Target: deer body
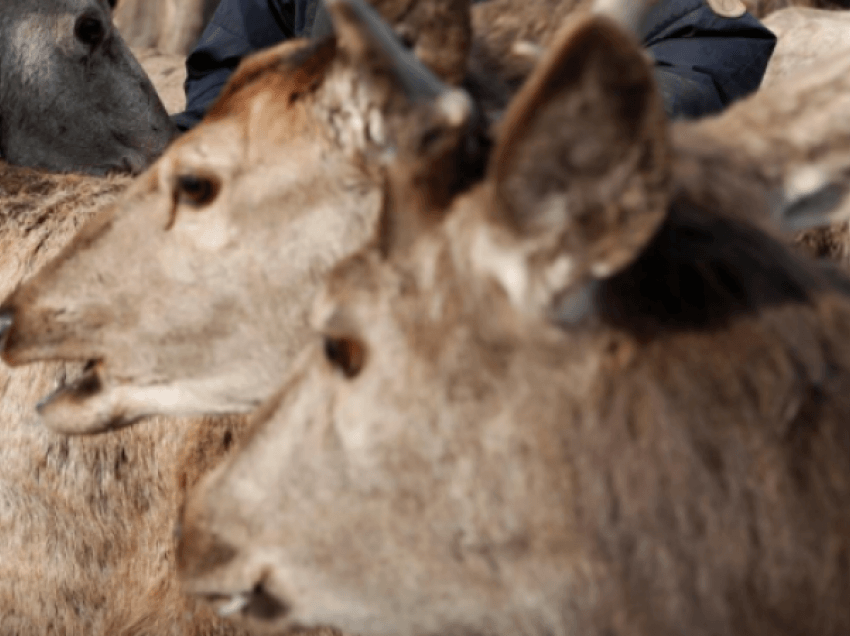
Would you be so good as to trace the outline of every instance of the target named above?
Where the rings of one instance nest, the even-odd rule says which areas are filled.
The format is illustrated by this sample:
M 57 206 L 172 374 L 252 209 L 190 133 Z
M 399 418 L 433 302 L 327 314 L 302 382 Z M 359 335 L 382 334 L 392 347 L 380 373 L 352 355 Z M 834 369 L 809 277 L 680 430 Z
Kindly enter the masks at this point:
M 258 411 L 244 448 L 204 481 L 186 507 L 178 559 L 188 590 L 222 603 L 230 594 L 243 599 L 245 617 L 284 625 L 328 622 L 365 635 L 450 633 L 628 635 L 846 633 L 850 627 L 850 461 L 850 285 L 846 279 L 796 255 L 737 208 L 714 209 L 695 193 L 670 141 L 661 105 L 640 49 L 609 22 L 594 18 L 565 33 L 509 108 L 482 184 L 447 199 L 428 189 L 447 172 L 440 155 L 423 150 L 415 126 L 394 128 L 396 154 L 387 161 L 387 203 L 376 242 L 334 268 L 313 308 L 314 342 L 299 358 L 277 395 Z M 446 103 L 439 96 L 413 109 L 412 122 Z M 254 600 L 276 610 L 262 615 L 251 609 Z

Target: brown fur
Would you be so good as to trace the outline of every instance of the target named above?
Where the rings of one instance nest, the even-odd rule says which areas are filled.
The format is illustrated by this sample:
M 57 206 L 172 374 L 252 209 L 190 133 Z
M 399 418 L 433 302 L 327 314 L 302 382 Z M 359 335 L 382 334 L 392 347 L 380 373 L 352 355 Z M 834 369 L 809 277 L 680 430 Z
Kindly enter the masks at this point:
M 289 42 L 245 60 L 203 125 L 181 139 L 115 211 L 7 302 L 17 315 L 4 355 L 11 363 L 60 357 L 102 358 L 97 370 L 101 391 L 82 397 L 71 391 L 45 408 L 45 417 L 73 408 L 79 416 L 57 418 L 60 426 L 72 421 L 80 433 L 132 420 L 131 414 L 160 412 L 164 404 L 181 414 L 206 410 L 245 411 L 267 397 L 302 344 L 308 303 L 322 275 L 337 259 L 359 248 L 371 235 L 382 201 L 383 157 L 399 150 L 385 140 L 399 125 L 411 128 L 410 147 L 442 147 L 481 123 L 460 99 L 449 100 L 414 122 L 408 117 L 418 97 L 405 91 L 436 90 L 416 84 L 426 73 L 397 74 L 393 63 L 405 52 L 376 50 L 369 34 L 354 30 L 338 42 Z M 697 198 L 727 210 L 727 201 L 746 201 L 750 216 L 768 218 L 771 205 L 782 196 L 788 177 L 812 158 L 840 164 L 843 77 L 842 57 L 818 73 L 762 91 L 716 120 L 674 128 L 674 142 Z M 183 200 L 178 188 L 181 174 L 210 179 L 214 200 L 198 205 Z M 515 36 L 549 37 L 541 11 L 524 12 L 522 20 L 504 22 Z M 444 158 L 464 178 L 441 184 L 450 189 L 476 181 L 480 171 L 457 163 L 457 156 Z M 128 306 L 158 307 L 141 330 Z M 445 7 L 462 17 L 469 10 L 462 1 L 446 0 Z M 480 138 L 462 153 L 481 156 L 487 148 Z M 127 253 L 144 253 L 148 258 L 127 260 Z M 435 202 L 418 197 L 418 204 L 435 207 Z M 450 132 L 441 119 L 456 119 Z M 402 32 L 410 25 L 404 20 L 394 26 Z M 566 2 L 562 10 L 585 10 Z M 181 261 L 180 275 L 168 265 Z M 428 137 L 429 130 L 439 130 L 442 136 Z M 445 58 L 457 59 L 462 47 Z M 172 390 L 164 400 L 160 388 Z
M 470 59 L 470 80 L 483 81 L 482 77 L 506 84 L 512 94 L 532 70 L 539 57 L 534 51 L 542 52 L 550 45 L 553 37 L 569 18 L 588 12 L 592 6 L 592 0 L 489 0 L 472 5 L 473 50 Z
M 203 124 L 176 141 L 161 162 L 133 185 L 119 209 L 107 211 L 91 223 L 37 278 L 18 289 L 4 308 L 15 309 L 15 325 L 6 338 L 5 360 L 18 365 L 42 358 L 103 359 L 93 372 L 99 389 L 84 396 L 73 387 L 57 394 L 41 411 L 48 423 L 73 424 L 76 432 L 133 421 L 134 417 L 158 412 L 168 402 L 180 413 L 246 411 L 272 392 L 278 377 L 301 347 L 309 301 L 324 271 L 371 237 L 380 205 L 381 169 L 368 159 L 388 152 L 384 137 L 406 117 L 419 95 L 443 85 L 420 64 L 408 95 L 390 54 L 371 41 L 370 30 L 350 14 L 350 32 L 338 42 L 288 42 L 245 61 Z M 146 317 L 147 331 L 160 344 L 132 345 L 121 352 L 86 351 L 89 343 L 65 341 L 50 324 L 61 315 L 95 321 L 76 334 L 100 337 L 102 331 L 93 324 L 134 326 L 140 318 L 130 307 L 157 307 Z M 37 309 L 29 302 L 58 276 L 60 294 L 94 301 L 83 313 Z M 179 175 L 196 175 L 215 183 L 213 200 L 196 205 L 179 195 Z M 211 286 L 184 277 L 229 262 L 222 284 Z M 123 300 L 102 301 L 117 290 L 89 293 L 101 285 L 122 287 Z M 246 385 L 221 391 L 221 373 L 232 383 L 244 376 Z M 52 333 L 49 352 L 38 345 L 43 326 Z M 245 337 L 256 342 L 260 358 L 248 357 Z M 428 139 L 428 117 L 418 129 L 435 148 L 441 144 Z M 459 131 L 467 127 L 469 111 L 456 122 Z M 140 260 L 125 257 L 136 250 L 148 255 Z M 205 344 L 201 348 L 189 334 L 202 334 Z M 112 275 L 94 274 L 109 262 Z M 154 361 L 151 352 L 164 353 L 171 359 Z M 256 382 L 258 363 L 268 382 Z M 450 1 L 456 12 L 466 11 L 462 2 Z M 156 300 L 144 298 L 154 288 L 158 289 Z M 197 259 L 187 270 L 175 265 Z M 162 372 L 175 373 L 176 363 L 175 385 Z M 409 54 L 396 44 L 393 54 Z M 176 326 L 185 337 L 172 338 Z M 437 111 L 432 118 L 435 122 L 445 115 Z M 192 389 L 183 383 L 191 375 Z
M 371 0 L 370 4 L 387 23 L 393 26 L 395 31 L 420 61 L 440 78 L 449 84 L 458 85 L 466 74 L 467 55 L 471 46 L 472 27 L 469 8 L 470 4 L 467 0 L 443 0 L 428 2 L 417 0 Z
M 674 127 L 676 146 L 722 171 L 723 161 L 729 162 L 728 173 L 740 172 L 745 181 L 750 181 L 754 189 L 750 197 L 762 198 L 761 204 L 753 202 L 749 208 L 755 216 L 775 213 L 789 197 L 800 196 L 795 190 L 801 176 L 808 171 L 819 176 L 812 187 L 842 181 L 850 172 L 850 128 L 843 114 L 850 108 L 850 65 L 846 55 L 830 55 L 822 58 L 817 65 L 777 78 L 751 96 L 733 105 L 721 115 L 694 123 L 683 123 Z M 847 267 L 848 237 L 846 224 L 823 230 L 811 230 L 798 242 L 817 256 L 829 255 Z M 846 218 L 849 203 L 845 192 L 835 204 L 833 215 Z
M 513 105 L 506 122 L 526 122 L 500 136 L 485 183 L 454 200 L 443 224 L 422 232 L 417 241 L 361 253 L 335 268 L 314 308 L 315 342 L 304 352 L 279 394 L 262 409 L 243 449 L 203 484 L 186 508 L 180 563 L 190 588 L 203 595 L 243 593 L 277 608 L 272 617 L 284 624 L 326 622 L 367 635 L 532 634 L 607 636 L 848 634 L 850 628 L 850 283 L 800 257 L 748 221 L 749 211 L 736 207 L 714 211 L 693 197 L 662 127 L 662 109 L 639 50 L 609 23 L 591 21 L 568 33 Z M 400 208 L 418 197 L 419 182 L 394 184 L 410 195 L 391 199 Z M 635 241 L 633 226 L 661 215 L 654 231 Z M 617 244 L 631 259 L 595 247 Z M 400 154 L 396 163 L 419 162 L 420 156 Z M 525 157 L 535 157 L 539 171 L 529 170 Z
M 221 426 L 240 427 L 239 420 L 221 424 L 207 418 L 190 421 L 156 419 L 117 435 L 74 439 L 52 433 L 39 423 L 34 404 L 46 393 L 79 375 L 80 364 L 46 363 L 19 369 L 0 368 L 0 535 L 0 633 L 23 636 L 47 634 L 137 635 L 242 634 L 203 607 L 199 607 L 181 593 L 175 577 L 173 525 L 188 483 L 207 470 L 225 450 L 193 438 L 210 435 Z M 129 178 L 98 178 L 49 174 L 0 164 L 0 288 L 4 294 L 29 277 L 60 250 L 83 222 L 122 193 Z

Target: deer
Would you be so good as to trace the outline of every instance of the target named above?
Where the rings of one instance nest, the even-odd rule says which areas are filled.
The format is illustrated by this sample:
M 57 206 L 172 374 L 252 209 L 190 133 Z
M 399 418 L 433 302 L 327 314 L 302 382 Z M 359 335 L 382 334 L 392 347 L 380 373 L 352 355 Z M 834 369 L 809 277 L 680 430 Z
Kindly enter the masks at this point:
M 33 364 L 21 369 L 0 368 L 2 445 L 0 478 L 6 536 L 0 556 L 5 583 L 0 584 L 0 631 L 24 635 L 52 632 L 78 634 L 246 634 L 226 620 L 227 610 L 214 611 L 182 594 L 176 579 L 174 522 L 187 490 L 234 448 L 245 427 L 243 417 L 151 418 L 115 436 L 70 438 L 41 427 L 33 406 L 40 395 L 71 385 L 80 387 L 97 361 L 67 360 Z M 0 187 L 3 199 L 0 244 L 7 246 L 0 262 L 0 297 L 31 280 L 73 242 L 86 240 L 79 229 L 94 222 L 120 198 L 149 186 L 151 172 L 135 180 L 127 175 L 100 176 L 59 174 L 0 163 Z M 348 100 L 344 81 L 356 79 L 357 62 L 339 60 L 336 85 L 327 87 L 327 94 L 342 93 L 337 99 Z M 312 44 L 302 42 L 285 44 L 293 54 L 305 45 L 327 56 L 335 51 L 335 42 Z M 337 133 L 357 138 L 357 121 L 335 120 Z M 303 149 L 317 143 L 319 152 L 329 150 L 303 127 L 289 130 L 303 136 Z M 432 27 L 451 34 L 469 15 L 448 13 L 451 29 L 432 22 Z M 267 131 L 260 121 L 247 119 L 254 132 L 264 137 Z M 244 93 L 240 118 L 251 112 Z M 244 91 L 257 90 L 250 78 L 245 78 Z M 305 117 L 312 111 L 300 103 L 298 117 Z M 314 81 L 314 77 L 293 77 L 293 82 Z M 282 67 L 277 80 L 289 81 Z M 336 633 L 320 629 L 312 634 Z
M 17 371 L 1 370 L 2 396 L 0 403 L 0 505 L 3 540 L 0 550 L 0 632 L 25 636 L 52 633 L 105 635 L 160 634 L 235 636 L 247 633 L 184 596 L 178 585 L 173 557 L 176 543 L 172 528 L 188 487 L 226 453 L 244 425 L 242 418 L 200 418 L 179 423 L 162 418 L 120 436 L 73 440 L 41 428 L 31 409 L 38 395 L 81 373 L 81 364 L 49 363 Z M 85 220 L 113 202 L 133 180 L 126 172 L 140 170 L 162 150 L 174 130 L 148 78 L 112 26 L 108 2 L 54 2 L 6 3 L 0 7 L 2 97 L 0 101 L 0 148 L 0 243 L 3 247 L 1 287 L 7 292 L 57 254 Z M 58 127 L 62 136 L 50 140 L 51 126 Z M 78 146 L 68 153 L 65 144 Z
M 188 488 L 231 448 L 245 426 L 243 418 L 155 419 L 118 435 L 76 439 L 53 433 L 40 425 L 32 406 L 40 395 L 83 373 L 84 364 L 52 362 L 15 370 L 0 368 L 0 569 L 0 633 L 33 636 L 50 633 L 107 636 L 141 634 L 200 636 L 246 636 L 245 632 L 183 594 L 176 576 L 174 524 Z M 75 234 L 79 225 L 118 198 L 132 178 L 122 174 L 105 177 L 53 173 L 0 163 L 0 247 L 0 288 L 5 293 L 49 262 Z
M 182 516 L 178 563 L 186 590 L 215 604 L 237 605 L 245 621 L 273 626 L 328 624 L 366 636 L 422 636 L 439 633 L 637 635 L 680 634 L 847 634 L 850 626 L 850 290 L 846 276 L 799 253 L 741 209 L 707 206 L 683 169 L 649 69 L 636 41 L 604 16 L 592 16 L 567 29 L 508 108 L 480 182 L 455 190 L 444 146 L 422 144 L 425 137 L 463 146 L 456 88 L 411 103 L 406 123 L 389 128 L 384 209 L 375 241 L 331 269 L 310 313 L 314 334 L 271 399 L 257 410 L 243 445 L 193 491 Z
M 159 155 L 176 132 L 152 85 L 114 27 L 111 16 L 116 0 L 34 0 L 26 2 L 4 2 L 0 8 L 0 59 L 4 60 L 0 74 L 0 155 L 8 163 L 55 172 L 80 172 L 100 175 L 113 171 L 140 172 Z
M 850 216 L 848 177 L 850 173 L 850 129 L 843 114 L 850 105 L 849 63 L 837 43 L 850 24 L 844 13 L 794 9 L 784 9 L 767 18 L 787 27 L 779 30 L 779 41 L 761 89 L 732 105 L 720 115 L 676 127 L 674 131 L 675 144 L 701 167 L 695 174 L 714 169 L 719 174 L 709 178 L 727 183 L 744 180 L 762 194 L 750 198 L 749 208 L 755 216 L 770 217 L 788 230 L 799 231 L 796 240 L 805 251 L 814 256 L 827 258 L 847 268 L 850 243 L 846 221 Z M 806 41 L 810 42 L 811 56 L 802 53 Z M 819 42 L 835 44 L 832 51 L 820 46 Z M 737 188 L 735 196 L 740 196 L 747 187 Z
M 2 305 L 3 361 L 14 366 L 50 359 L 96 360 L 84 377 L 47 396 L 38 408 L 44 424 L 62 433 L 85 434 L 127 425 L 153 414 L 180 416 L 251 411 L 273 394 L 283 374 L 301 350 L 308 328 L 309 303 L 326 271 L 373 238 L 383 201 L 382 170 L 374 160 L 386 154 L 385 131 L 396 117 L 393 86 L 427 94 L 440 82 L 456 86 L 469 52 L 468 7 L 447 1 L 436 14 L 446 17 L 414 27 L 394 24 L 415 57 L 373 20 L 365 20 L 367 34 L 347 30 L 326 41 L 285 43 L 246 60 L 200 127 L 179 139 L 117 205 L 91 221 L 51 264 L 15 290 Z M 680 152 L 694 172 L 693 186 L 708 198 L 748 201 L 767 216 L 767 199 L 782 191 L 782 183 L 713 139 L 695 132 L 681 135 Z M 446 157 L 462 183 L 476 182 L 490 145 L 490 130 L 499 124 L 481 106 L 459 156 Z M 117 314 L 130 307 L 148 307 L 143 319 Z M 811 110 L 792 114 L 805 126 Z M 458 93 L 458 113 L 464 113 L 466 98 Z M 512 27 L 520 37 L 539 32 Z M 788 119 L 776 123 L 777 132 L 788 128 Z M 428 37 L 427 24 L 441 31 Z M 131 253 L 144 253 L 146 258 L 126 258 Z M 588 12 L 576 6 L 576 17 Z M 472 28 L 472 50 L 478 45 Z

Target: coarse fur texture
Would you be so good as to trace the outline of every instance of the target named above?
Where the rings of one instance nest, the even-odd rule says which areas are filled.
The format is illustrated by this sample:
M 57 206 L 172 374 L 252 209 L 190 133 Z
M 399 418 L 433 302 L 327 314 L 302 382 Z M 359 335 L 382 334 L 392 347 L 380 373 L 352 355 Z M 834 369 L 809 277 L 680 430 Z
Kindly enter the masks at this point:
M 495 81 L 506 85 L 508 90 L 501 92 L 506 99 L 516 91 L 534 67 L 543 51 L 551 44 L 553 37 L 568 19 L 588 13 L 592 8 L 594 0 L 489 0 L 472 5 L 473 48 L 470 57 L 470 80 L 478 81 Z
M 457 167 L 443 183 L 428 183 L 430 193 L 454 191 L 479 179 L 487 146 L 482 119 L 464 95 L 449 90 L 391 37 L 378 18 L 337 3 L 331 7 L 339 32 L 335 39 L 311 43 L 291 41 L 245 60 L 201 125 L 177 141 L 149 173 L 135 184 L 119 206 L 95 219 L 56 261 L 8 298 L 3 308 L 14 323 L 4 339 L 4 359 L 15 366 L 42 359 L 100 359 L 85 381 L 54 394 L 41 408 L 48 426 L 76 426 L 64 432 L 84 433 L 127 424 L 144 415 L 248 411 L 269 397 L 303 343 L 310 300 L 327 269 L 373 237 L 382 199 L 383 161 L 398 151 L 386 138 L 399 124 L 419 133 L 409 139 L 425 154 Z M 469 6 L 452 0 L 440 21 L 462 21 Z M 441 94 L 432 111 L 419 111 L 415 122 L 406 117 L 418 101 Z M 149 320 L 128 319 L 121 307 L 151 307 Z M 146 259 L 126 258 L 131 253 L 146 253 Z M 394 28 L 403 33 L 408 23 L 404 20 Z M 445 49 L 446 60 L 457 57 Z
M 92 371 L 98 391 L 68 389 L 44 405 L 47 424 L 73 422 L 81 433 L 129 423 L 144 414 L 248 411 L 267 398 L 303 343 L 308 302 L 326 269 L 370 239 L 383 201 L 383 160 L 398 151 L 387 137 L 416 100 L 443 88 L 396 44 L 381 40 L 373 24 L 364 26 L 336 6 L 337 20 L 350 23 L 336 42 L 290 42 L 246 59 L 203 124 L 177 142 L 119 206 L 99 219 L 54 263 L 3 305 L 14 314 L 14 325 L 5 343 L 4 359 L 14 364 L 48 358 L 101 359 L 104 364 Z M 727 116 L 701 124 L 678 124 L 673 130 L 681 171 L 695 198 L 717 208 L 746 210 L 753 219 L 770 220 L 770 209 L 786 189 L 786 178 L 814 156 L 841 158 L 842 78 L 837 81 L 826 70 L 804 82 L 783 82 L 735 106 Z M 444 91 L 443 100 L 414 126 L 427 153 L 453 148 L 451 140 L 479 128 L 480 120 L 461 95 Z M 443 159 L 474 182 L 481 170 L 457 163 L 485 153 L 486 140 Z M 157 307 L 149 321 L 128 320 L 119 309 L 134 306 Z M 185 176 L 201 183 L 201 194 L 183 191 Z M 127 259 L 127 254 L 140 252 L 157 258 Z M 454 2 L 458 15 L 468 10 Z M 455 121 L 450 130 L 439 122 Z M 458 184 L 442 183 L 449 191 Z
M 12 164 L 41 168 L 57 172 L 80 172 L 98 174 L 114 171 L 140 172 L 161 153 L 176 132 L 153 86 L 114 27 L 109 0 L 27 0 L 27 2 L 6 1 L 0 4 L 0 156 Z
M 850 127 L 845 114 L 850 106 L 850 57 L 839 51 L 832 54 L 823 54 L 817 64 L 804 65 L 795 72 L 776 76 L 753 95 L 733 105 L 722 114 L 693 123 L 684 123 L 674 126 L 675 145 L 696 157 L 702 156 L 708 164 L 722 166 L 723 161 L 729 161 L 729 173 L 744 171 L 756 191 L 760 189 L 762 201 L 749 207 L 754 216 L 773 216 L 789 227 L 807 228 L 821 223 L 825 228 L 808 230 L 799 237 L 798 242 L 815 256 L 826 256 L 846 267 L 850 266 L 850 234 L 844 221 L 850 214 Z M 778 50 L 782 51 L 784 43 L 781 35 Z M 788 37 L 803 37 L 800 32 Z
M 423 213 L 438 221 L 418 226 L 416 240 L 399 231 L 333 269 L 313 309 L 316 335 L 275 398 L 260 410 L 243 449 L 205 480 L 186 506 L 178 561 L 188 589 L 213 599 L 258 597 L 278 609 L 272 617 L 244 609 L 247 618 L 287 624 L 331 623 L 366 636 L 499 635 L 669 636 L 846 635 L 850 623 L 850 282 L 802 257 L 748 221 L 746 209 L 709 209 L 682 184 L 657 89 L 638 45 L 605 20 L 595 17 L 566 32 L 513 103 L 490 160 L 486 180 L 441 210 L 421 209 L 423 155 L 399 151 L 388 171 L 390 228 Z
M 51 432 L 40 424 L 34 405 L 47 392 L 80 375 L 82 365 L 53 362 L 18 369 L 0 368 L 0 551 L 0 633 L 30 636 L 49 634 L 133 635 L 229 635 L 242 633 L 185 597 L 177 584 L 174 567 L 175 519 L 186 492 L 185 487 L 225 454 L 244 425 L 241 419 L 152 420 L 118 435 L 71 439 Z M 113 202 L 131 180 L 127 177 L 94 178 L 89 176 L 49 174 L 0 162 L 0 288 L 5 294 L 48 262 L 98 209 Z M 231 437 L 227 445 L 202 440 L 199 435 Z

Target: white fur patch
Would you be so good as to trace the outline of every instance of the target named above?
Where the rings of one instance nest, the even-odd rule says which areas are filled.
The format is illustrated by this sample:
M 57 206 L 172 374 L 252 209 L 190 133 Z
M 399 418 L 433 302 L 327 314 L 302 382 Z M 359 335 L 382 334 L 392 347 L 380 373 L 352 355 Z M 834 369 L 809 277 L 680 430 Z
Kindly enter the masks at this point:
M 591 267 L 591 273 L 596 278 L 603 279 L 608 278 L 616 271 L 610 262 L 601 261 L 593 264 Z
M 554 297 L 574 283 L 578 274 L 575 258 L 569 254 L 560 254 L 546 265 L 530 270 L 528 263 L 528 255 L 518 246 L 511 247 L 498 245 L 494 240 L 490 228 L 481 228 L 473 242 L 472 257 L 473 267 L 482 274 L 491 276 L 500 284 L 516 308 L 524 312 L 538 312 L 549 306 Z
M 473 267 L 482 274 L 491 276 L 500 284 L 514 305 L 519 308 L 523 307 L 528 296 L 529 284 L 528 267 L 522 254 L 514 250 L 509 250 L 495 244 L 490 229 L 485 227 L 479 230 L 474 239 L 471 253 Z
M 437 105 L 445 120 L 451 126 L 458 127 L 468 120 L 472 111 L 472 105 L 471 100 L 467 94 L 461 90 L 451 90 L 441 94 L 437 100 Z
M 527 40 L 519 40 L 514 42 L 511 48 L 511 52 L 518 57 L 523 57 L 535 60 L 541 58 L 544 52 L 544 48 L 534 42 Z
M 42 75 L 40 82 L 44 82 L 44 74 L 50 74 L 49 64 L 45 69 L 44 60 L 48 58 L 42 50 L 53 39 L 45 32 L 45 24 L 40 21 L 36 12 L 32 16 L 13 23 L 10 32 L 10 41 L 7 50 L 15 51 L 18 58 L 16 62 L 24 80 Z

